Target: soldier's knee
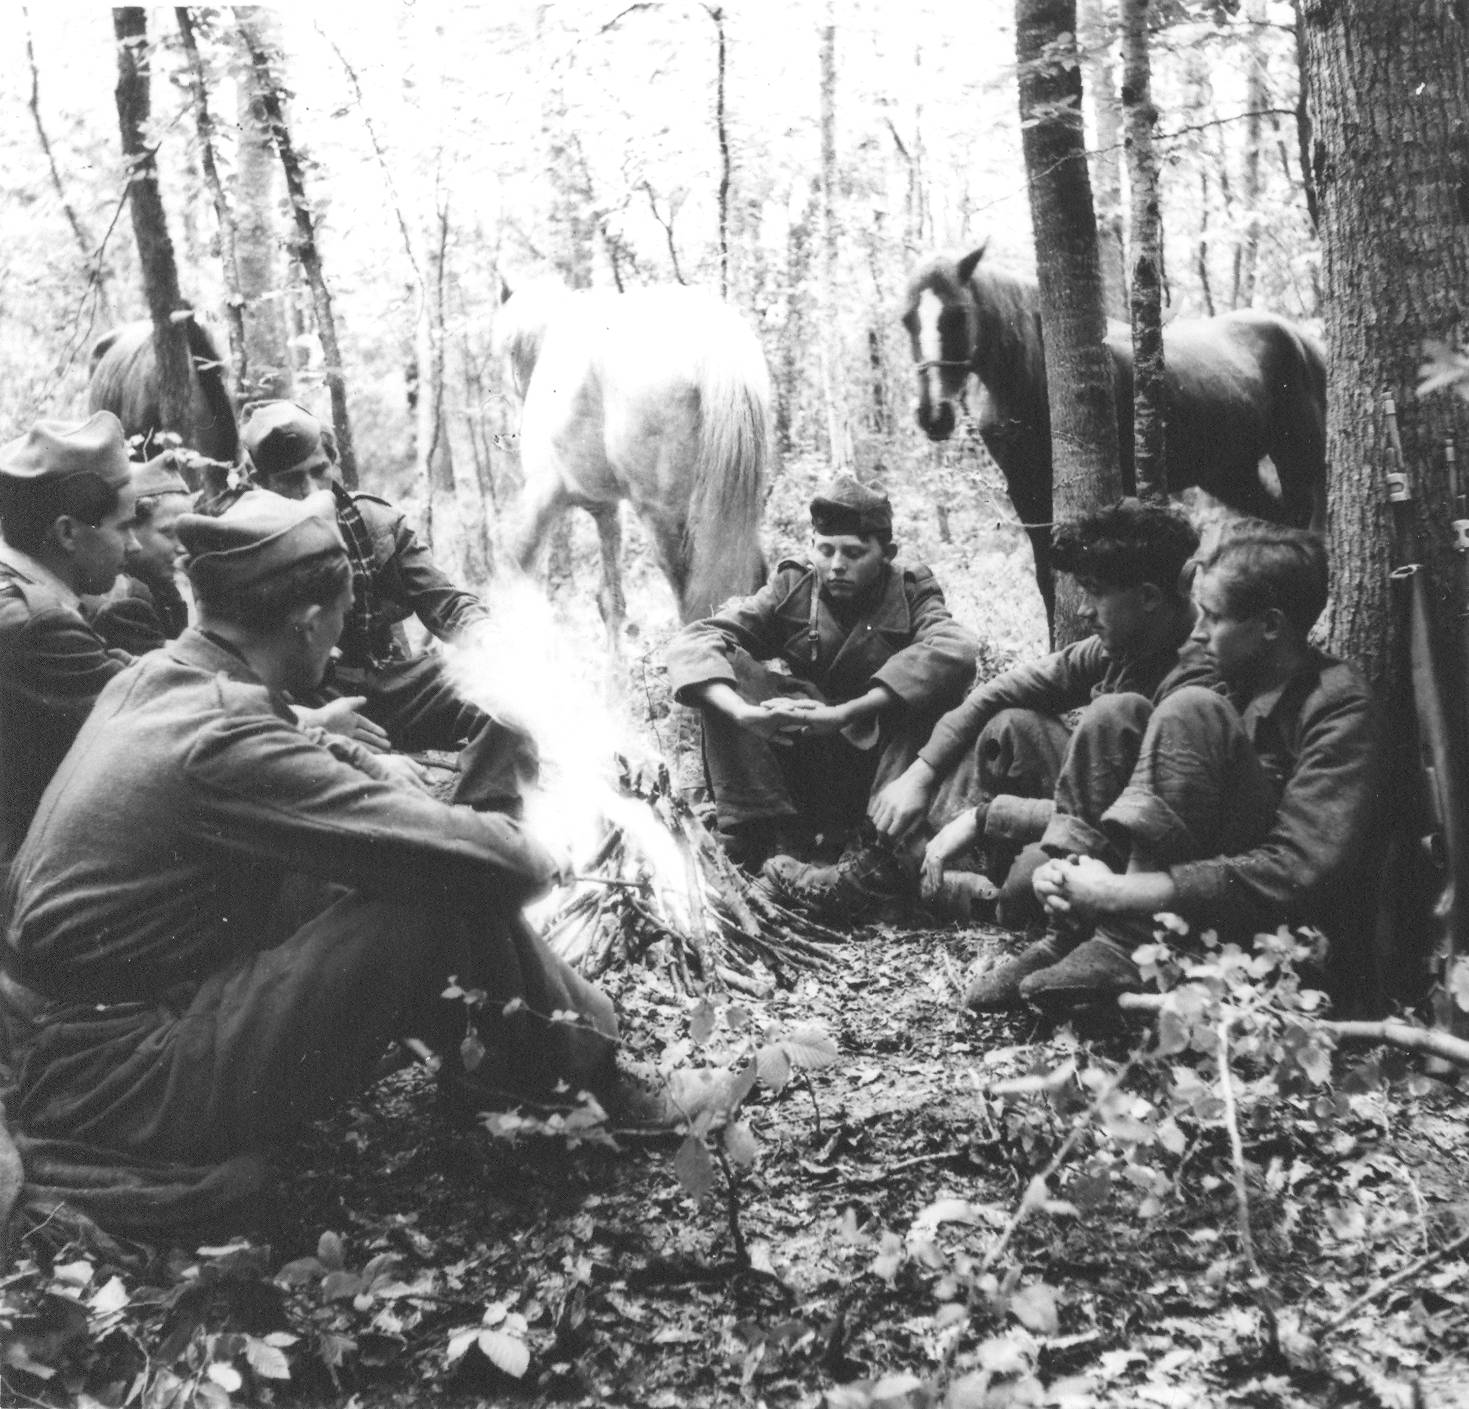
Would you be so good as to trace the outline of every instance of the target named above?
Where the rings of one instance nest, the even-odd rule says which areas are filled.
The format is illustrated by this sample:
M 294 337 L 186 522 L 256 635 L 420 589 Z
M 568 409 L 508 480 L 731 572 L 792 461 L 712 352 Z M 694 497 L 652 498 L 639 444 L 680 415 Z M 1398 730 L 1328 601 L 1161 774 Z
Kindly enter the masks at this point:
M 1148 698 L 1136 692 L 1120 692 L 1098 696 L 1083 709 L 1077 725 L 1077 733 L 1099 734 L 1109 736 L 1125 731 L 1136 732 L 1144 728 L 1153 711 L 1153 706 Z

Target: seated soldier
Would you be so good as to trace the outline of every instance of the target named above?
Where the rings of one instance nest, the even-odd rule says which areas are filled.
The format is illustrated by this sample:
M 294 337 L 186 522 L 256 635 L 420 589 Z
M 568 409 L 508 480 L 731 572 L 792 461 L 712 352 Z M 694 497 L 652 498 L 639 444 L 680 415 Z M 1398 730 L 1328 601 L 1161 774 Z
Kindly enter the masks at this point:
M 558 1098 L 558 1082 L 596 1093 L 614 1120 L 668 1126 L 726 1090 L 707 1073 L 685 1072 L 657 1096 L 615 1064 L 618 1028 L 611 1001 L 548 950 L 519 912 L 558 875 L 554 858 L 514 820 L 436 801 L 381 757 L 340 736 L 321 742 L 295 725 L 284 699 L 317 686 L 351 605 L 351 571 L 328 494 L 296 502 L 257 492 L 215 518 L 187 514 L 178 525 L 201 622 L 110 683 L 49 788 L 9 878 L 0 1018 L 15 1078 L 7 1105 L 33 1187 L 85 1182 L 113 1166 L 128 1170 L 134 1197 L 113 1209 L 120 1222 L 196 1215 L 259 1187 L 262 1150 L 366 1084 L 391 1040 L 414 1035 L 443 1053 L 458 1090 L 485 1107 Z M 467 1025 L 478 1033 L 485 1055 L 472 1072 L 459 1066 Z M 450 976 L 485 996 L 473 1009 L 442 996 Z
M 193 493 L 177 467 L 177 453 L 169 451 L 145 463 L 132 465 L 132 481 L 135 497 L 134 548 L 127 553 L 123 571 L 109 593 L 94 604 L 89 616 L 94 627 L 109 645 L 138 656 L 178 637 L 188 624 L 189 610 L 175 578 L 180 551 L 176 531 L 177 519 L 192 506 Z
M 459 772 L 452 800 L 480 809 L 503 810 L 520 816 L 522 792 L 539 774 L 538 750 L 528 733 L 496 719 L 462 697 L 449 679 L 441 655 L 409 653 L 400 623 L 414 614 L 435 637 L 448 641 L 490 619 L 479 598 L 456 586 L 440 571 L 399 510 L 374 495 L 347 491 L 335 474 L 334 442 L 314 416 L 290 401 L 268 401 L 251 407 L 241 431 L 259 486 L 294 500 L 322 490 L 332 493 L 352 569 L 354 597 L 331 671 L 307 704 L 346 695 L 365 699 L 360 712 L 383 729 L 393 748 L 407 752 L 446 750 L 459 752 Z
M 46 419 L 0 449 L 0 707 L 0 870 L 18 849 L 44 789 L 105 684 L 132 661 L 127 652 L 111 649 L 81 612 L 82 595 L 107 593 L 123 564 L 125 554 L 134 549 L 134 500 L 127 446 L 119 420 L 101 410 L 78 424 Z
M 721 834 L 734 859 L 752 869 L 764 861 L 764 876 L 783 896 L 834 918 L 855 918 L 882 889 L 881 877 L 903 869 L 903 859 L 872 841 L 853 841 L 837 866 L 803 866 L 798 855 L 817 833 L 843 841 L 860 827 L 873 792 L 904 770 L 939 712 L 957 700 L 971 677 L 978 647 L 970 633 L 953 620 L 929 568 L 896 564 L 890 503 L 882 492 L 843 475 L 811 501 L 811 561 L 784 560 L 764 588 L 679 631 L 665 656 L 675 698 L 702 711 L 705 761 Z
M 1121 693 L 1158 701 L 1188 681 L 1214 682 L 1213 671 L 1188 644 L 1195 615 L 1181 577 L 1198 544 L 1197 533 L 1178 510 L 1128 499 L 1055 529 L 1053 561 L 1058 571 L 1073 574 L 1082 593 L 1081 617 L 1094 633 L 1030 665 L 1018 666 L 980 684 L 938 723 L 909 768 L 878 794 L 871 813 L 878 832 L 898 842 L 921 833 L 929 819 L 946 822 L 924 851 L 922 889 L 928 895 L 941 886 L 946 870 L 974 847 L 983 847 L 999 889 L 998 919 L 1015 929 L 1042 915 L 1030 883 L 1034 869 L 1046 859 L 1037 844 L 1054 808 L 1070 810 L 1077 790 L 1114 776 L 1116 792 L 1126 779 L 1111 745 L 1094 746 L 1094 733 L 1077 734 L 1077 719 L 1092 716 L 1114 730 L 1132 727 L 1110 704 Z
M 1142 725 L 1124 787 L 1098 787 L 1080 796 L 1072 814 L 1053 817 L 1043 843 L 1053 858 L 1034 872 L 1033 887 L 1060 928 L 975 985 L 970 1006 L 991 1008 L 1023 1000 L 1057 1014 L 1143 986 L 1130 953 L 1153 937 L 1152 915 L 1166 911 L 1240 942 L 1283 925 L 1314 924 L 1336 939 L 1348 938 L 1368 909 L 1359 885 L 1378 795 L 1378 759 L 1373 702 L 1358 669 L 1308 646 L 1308 634 L 1328 599 L 1325 547 L 1318 536 L 1253 520 L 1229 528 L 1200 564 L 1194 590 L 1200 617 L 1192 635 L 1222 677 L 1224 691 L 1185 686 L 1154 705 L 1136 696 L 1131 703 Z M 1352 960 L 1338 950 L 1335 988 L 1344 986 Z

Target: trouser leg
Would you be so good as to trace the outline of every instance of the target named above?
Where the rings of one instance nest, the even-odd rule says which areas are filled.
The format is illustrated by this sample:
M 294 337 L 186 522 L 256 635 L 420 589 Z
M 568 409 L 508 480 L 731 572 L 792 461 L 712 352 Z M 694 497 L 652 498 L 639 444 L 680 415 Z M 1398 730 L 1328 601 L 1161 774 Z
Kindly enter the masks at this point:
M 1118 852 L 1101 827 L 1102 817 L 1121 794 L 1133 772 L 1153 709 L 1149 700 L 1138 693 L 1121 693 L 1099 697 L 1083 710 L 1072 735 L 1055 786 L 1055 810 L 1042 839 L 1043 850 L 1052 855 L 1079 854 L 1095 856 L 1119 870 L 1127 863 L 1128 850 Z

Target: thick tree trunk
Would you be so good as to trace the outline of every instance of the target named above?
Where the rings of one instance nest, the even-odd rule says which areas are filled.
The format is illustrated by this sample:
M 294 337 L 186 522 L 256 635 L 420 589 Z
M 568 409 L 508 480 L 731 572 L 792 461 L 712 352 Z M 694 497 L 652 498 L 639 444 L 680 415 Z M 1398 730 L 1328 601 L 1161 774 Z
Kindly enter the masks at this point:
M 241 35 L 249 50 L 253 80 L 285 177 L 297 231 L 296 250 L 310 288 L 325 362 L 324 379 L 329 391 L 341 474 L 348 487 L 357 486 L 358 474 L 348 412 L 344 368 L 330 296 L 317 243 L 314 214 L 306 193 L 303 168 L 284 115 L 283 91 L 278 76 L 281 63 L 280 52 L 242 11 L 236 13 Z
M 1137 493 L 1142 499 L 1163 502 L 1169 493 L 1166 448 L 1167 409 L 1162 321 L 1162 224 L 1157 163 L 1152 139 L 1158 113 L 1152 102 L 1149 45 L 1149 0 L 1122 0 L 1124 67 L 1122 100 L 1127 136 L 1128 170 L 1132 200 L 1130 305 L 1134 367 L 1134 459 Z
M 1310 167 L 1315 176 L 1325 281 L 1328 400 L 1328 541 L 1335 581 L 1326 624 L 1331 648 L 1362 663 L 1382 691 L 1393 752 L 1382 810 L 1416 840 L 1418 761 L 1400 746 L 1416 736 L 1412 692 L 1396 686 L 1411 678 L 1406 635 L 1391 597 L 1388 570 L 1395 556 L 1383 475 L 1399 464 L 1383 397 L 1395 401 L 1405 470 L 1414 497 L 1403 555 L 1422 562 L 1440 682 L 1448 686 L 1447 716 L 1460 721 L 1465 663 L 1454 656 L 1452 589 L 1456 570 L 1449 528 L 1455 509 L 1443 450 L 1447 436 L 1469 445 L 1469 409 L 1460 398 L 1438 394 L 1420 400 L 1415 392 L 1425 339 L 1460 340 L 1469 292 L 1469 227 L 1463 219 L 1462 194 L 1469 182 L 1469 47 L 1453 0 L 1303 0 L 1301 14 L 1313 129 Z M 1429 921 L 1410 904 L 1407 924 L 1398 916 L 1391 973 L 1410 975 L 1425 968 L 1438 980 L 1451 951 L 1464 952 L 1464 923 L 1437 928 L 1433 946 L 1420 943 Z M 1450 855 L 1461 911 L 1466 898 L 1463 857 Z M 1452 1021 L 1452 1004 L 1440 987 L 1433 1004 L 1440 1021 Z M 1389 882 L 1387 892 L 1412 898 L 1414 888 Z M 1446 779 L 1451 796 L 1463 797 L 1461 779 Z M 1465 741 L 1460 730 L 1454 749 L 1463 759 Z
M 1086 59 L 1084 75 L 1093 114 L 1095 137 L 1092 166 L 1105 310 L 1108 318 L 1127 319 L 1129 306 L 1122 182 L 1123 118 L 1119 99 L 1113 55 L 1115 32 L 1107 0 L 1078 0 L 1079 37 Z
M 240 398 L 291 398 L 294 394 L 294 365 L 290 342 L 292 332 L 282 273 L 276 213 L 279 164 L 263 104 L 254 83 L 244 79 L 237 84 L 237 116 L 238 135 L 233 190 L 236 264 L 245 347 L 239 380 Z M 273 49 L 280 15 L 264 7 L 238 8 L 236 12 Z
M 1120 493 L 1113 364 L 1106 344 L 1097 238 L 1081 117 L 1081 82 L 1072 39 L 1069 60 L 1058 61 L 1076 30 L 1075 0 L 1016 0 L 1016 36 L 1024 152 L 1029 181 L 1045 346 L 1053 452 L 1053 518 L 1073 518 L 1116 499 Z M 1077 615 L 1078 593 L 1072 580 L 1059 579 L 1053 639 L 1058 646 L 1085 634 Z

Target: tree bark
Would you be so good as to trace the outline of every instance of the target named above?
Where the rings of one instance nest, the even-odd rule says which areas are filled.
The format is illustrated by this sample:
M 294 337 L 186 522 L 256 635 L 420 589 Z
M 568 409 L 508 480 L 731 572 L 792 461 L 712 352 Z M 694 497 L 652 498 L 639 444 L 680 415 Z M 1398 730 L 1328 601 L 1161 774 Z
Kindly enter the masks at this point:
M 218 169 L 215 147 L 215 125 L 208 101 L 207 78 L 188 7 L 177 7 L 175 15 L 189 67 L 192 99 L 200 147 L 201 168 L 215 209 L 219 230 L 220 254 L 226 292 L 225 307 L 233 377 L 226 377 L 226 386 L 243 387 L 248 370 L 244 322 L 244 299 L 241 295 L 234 220 Z
M 727 119 L 727 41 L 724 10 L 717 6 L 705 6 L 706 10 L 716 29 L 716 101 L 715 112 L 716 136 L 720 159 L 717 207 L 720 294 L 724 299 L 729 297 L 730 271 L 730 221 L 731 155 Z
M 1129 305 L 1122 183 L 1123 119 L 1111 49 L 1115 40 L 1107 0 L 1078 0 L 1079 35 L 1086 61 L 1084 76 L 1094 118 L 1095 143 L 1092 165 L 1099 236 L 1099 251 L 1104 291 L 1104 308 L 1108 318 L 1126 319 Z
M 1074 0 L 1016 0 L 1016 38 L 1024 154 L 1029 180 L 1046 358 L 1053 454 L 1053 517 L 1057 520 L 1079 516 L 1116 499 L 1122 490 L 1118 455 L 1113 363 L 1105 342 L 1105 322 L 1096 226 L 1081 117 L 1081 79 L 1074 43 L 1076 16 Z M 1078 616 L 1079 594 L 1074 581 L 1064 576 L 1058 580 L 1054 640 L 1059 646 L 1086 634 Z
M 290 340 L 292 332 L 280 257 L 280 241 L 276 224 L 278 162 L 265 110 L 255 84 L 245 79 L 237 83 L 237 113 L 238 135 L 234 181 L 235 253 L 245 348 L 239 383 L 240 399 L 293 397 L 294 393 L 294 361 Z M 269 46 L 274 47 L 278 13 L 255 6 L 235 10 Z
M 342 478 L 348 487 L 357 487 L 358 475 L 347 404 L 344 370 L 331 301 L 316 238 L 315 217 L 306 193 L 303 168 L 285 118 L 282 90 L 277 74 L 281 61 L 279 52 L 243 11 L 237 11 L 237 23 L 249 52 L 254 83 L 283 170 L 297 231 L 296 250 L 310 288 L 325 361 L 324 378 L 331 397 L 333 423 Z
M 180 294 L 177 269 L 158 182 L 155 149 L 147 145 L 145 134 L 151 112 L 150 69 L 145 10 L 136 6 L 113 10 L 115 36 L 118 42 L 118 78 L 115 94 L 123 153 L 129 162 L 129 203 L 154 333 L 160 428 L 187 438 L 191 400 L 191 367 L 186 332 L 180 314 L 187 317 L 187 307 Z
M 1130 305 L 1134 367 L 1134 463 L 1138 497 L 1153 502 L 1166 502 L 1168 491 L 1166 444 L 1167 405 L 1162 320 L 1162 226 L 1158 171 L 1152 137 L 1158 114 L 1152 101 L 1149 44 L 1149 0 L 1122 0 L 1124 63 L 1122 100 L 1127 136 L 1128 171 L 1131 194 L 1131 261 Z

